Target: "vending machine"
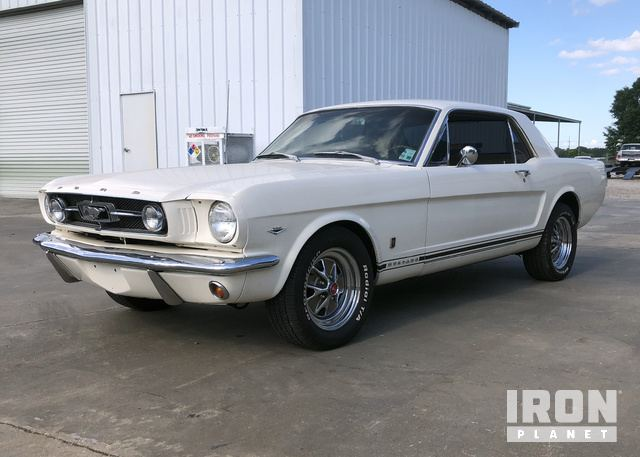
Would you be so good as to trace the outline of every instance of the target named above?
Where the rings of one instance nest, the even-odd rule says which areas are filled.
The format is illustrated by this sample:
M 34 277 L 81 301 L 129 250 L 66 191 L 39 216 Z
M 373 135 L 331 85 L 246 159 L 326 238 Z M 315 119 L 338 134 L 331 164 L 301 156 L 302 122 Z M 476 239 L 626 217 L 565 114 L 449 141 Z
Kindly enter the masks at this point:
M 253 159 L 253 150 L 254 146 L 252 134 L 226 134 L 222 128 L 212 127 L 193 127 L 187 129 L 185 138 L 189 166 L 200 165 L 217 165 L 231 163 L 246 163 Z
M 225 163 L 224 157 L 225 135 L 223 129 L 198 127 L 199 128 L 188 128 L 186 134 L 186 146 L 188 157 L 188 163 L 190 166 L 195 165 L 212 165 Z

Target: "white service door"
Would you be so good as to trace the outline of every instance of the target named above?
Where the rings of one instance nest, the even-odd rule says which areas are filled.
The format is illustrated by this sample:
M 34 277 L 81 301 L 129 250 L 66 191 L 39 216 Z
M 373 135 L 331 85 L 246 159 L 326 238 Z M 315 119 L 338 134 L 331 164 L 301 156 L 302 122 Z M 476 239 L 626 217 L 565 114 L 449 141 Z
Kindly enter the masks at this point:
M 122 125 L 123 133 L 123 161 L 124 171 L 136 171 L 154 169 L 158 167 L 157 157 L 155 97 L 154 93 L 140 93 L 136 94 L 121 94 Z

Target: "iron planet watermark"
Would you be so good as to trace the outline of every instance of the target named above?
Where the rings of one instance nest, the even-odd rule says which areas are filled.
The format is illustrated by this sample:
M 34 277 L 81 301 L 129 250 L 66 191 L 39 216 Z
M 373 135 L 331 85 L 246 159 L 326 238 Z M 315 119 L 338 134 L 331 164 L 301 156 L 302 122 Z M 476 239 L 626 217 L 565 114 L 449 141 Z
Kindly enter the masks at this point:
M 589 390 L 585 393 L 580 390 L 558 390 L 553 393 L 547 390 L 525 390 L 507 390 L 507 425 L 506 430 L 507 442 L 536 442 L 545 443 L 554 442 L 565 443 L 569 442 L 582 443 L 588 442 L 607 443 L 617 442 L 617 390 Z

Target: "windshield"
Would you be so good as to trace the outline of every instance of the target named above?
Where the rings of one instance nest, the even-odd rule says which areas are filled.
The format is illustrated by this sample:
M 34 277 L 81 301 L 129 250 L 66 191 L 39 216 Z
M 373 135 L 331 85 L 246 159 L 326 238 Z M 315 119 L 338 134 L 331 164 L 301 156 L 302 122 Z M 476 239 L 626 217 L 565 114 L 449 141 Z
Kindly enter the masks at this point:
M 640 151 L 640 144 L 623 144 L 621 148 L 621 150 L 626 151 Z
M 287 154 L 299 157 L 320 157 L 328 153 L 336 153 L 335 158 L 354 159 L 359 155 L 381 160 L 411 163 L 415 160 L 427 133 L 436 115 L 435 110 L 413 107 L 369 107 L 340 109 L 310 113 L 300 117 L 259 155 L 274 154 Z

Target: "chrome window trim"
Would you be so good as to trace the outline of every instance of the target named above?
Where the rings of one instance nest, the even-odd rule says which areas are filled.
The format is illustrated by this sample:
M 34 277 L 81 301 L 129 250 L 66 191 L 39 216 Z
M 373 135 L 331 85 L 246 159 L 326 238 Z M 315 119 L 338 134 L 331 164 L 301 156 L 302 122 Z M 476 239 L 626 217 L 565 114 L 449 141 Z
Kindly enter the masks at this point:
M 515 146 L 515 143 L 513 133 L 513 128 L 512 130 L 510 119 L 507 118 L 507 123 L 509 131 L 509 135 L 511 140 L 512 149 L 512 153 L 514 161 L 513 164 L 518 164 Z

